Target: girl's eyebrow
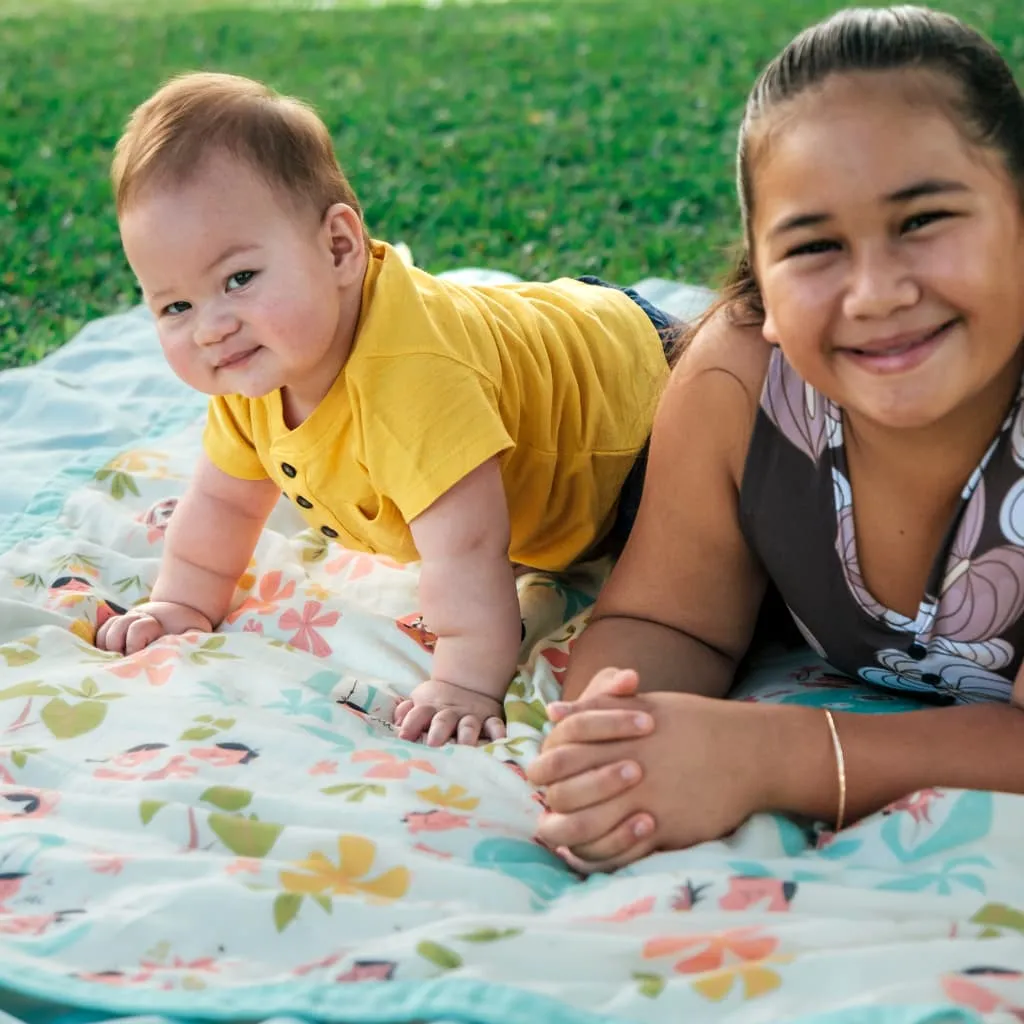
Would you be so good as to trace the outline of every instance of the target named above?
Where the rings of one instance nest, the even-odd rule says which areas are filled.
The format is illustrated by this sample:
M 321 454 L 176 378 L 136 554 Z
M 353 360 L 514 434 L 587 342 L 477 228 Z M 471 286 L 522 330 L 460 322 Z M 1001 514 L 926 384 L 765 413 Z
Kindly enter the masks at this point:
M 832 219 L 832 214 L 817 212 L 798 214 L 785 219 L 775 226 L 770 233 L 770 237 L 776 237 L 801 228 L 817 226 Z
M 919 181 L 882 197 L 883 202 L 894 204 L 904 203 L 923 197 L 955 193 L 962 193 L 970 191 L 967 185 L 956 180 L 935 178 Z M 795 215 L 783 220 L 771 230 L 770 237 L 775 237 L 798 229 L 818 226 L 832 219 L 832 215 L 824 212 L 809 212 Z
M 885 201 L 891 203 L 902 203 L 926 196 L 966 192 L 970 191 L 966 184 L 952 179 L 924 179 L 899 190 L 884 197 Z

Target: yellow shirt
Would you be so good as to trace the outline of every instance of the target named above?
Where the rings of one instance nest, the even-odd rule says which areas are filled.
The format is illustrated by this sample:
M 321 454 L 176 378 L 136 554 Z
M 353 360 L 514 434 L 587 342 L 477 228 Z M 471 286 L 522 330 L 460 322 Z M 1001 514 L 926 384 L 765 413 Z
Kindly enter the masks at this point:
M 512 561 L 540 569 L 561 570 L 589 550 L 611 527 L 622 483 L 649 434 L 656 400 L 669 373 L 659 336 L 643 311 L 620 291 L 568 280 L 469 288 L 406 266 L 389 245 L 372 243 L 355 340 L 349 359 L 321 404 L 294 431 L 286 428 L 279 390 L 254 400 L 234 395 L 212 397 L 203 443 L 208 456 L 224 473 L 244 479 L 272 478 L 315 528 L 351 548 L 411 562 L 419 557 L 407 524 L 482 462 L 497 455 L 509 503 Z

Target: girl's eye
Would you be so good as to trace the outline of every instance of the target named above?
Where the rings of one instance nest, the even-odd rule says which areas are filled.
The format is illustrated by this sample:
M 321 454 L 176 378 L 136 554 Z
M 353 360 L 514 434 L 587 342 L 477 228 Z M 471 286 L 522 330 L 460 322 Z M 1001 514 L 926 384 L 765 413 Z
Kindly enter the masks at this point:
M 916 214 L 906 219 L 902 225 L 903 232 L 911 232 L 927 226 L 932 223 L 952 216 L 951 213 L 944 211 L 928 211 Z
M 242 287 L 250 282 L 256 275 L 256 271 L 244 270 L 231 275 L 227 280 L 226 286 L 226 290 L 231 291 Z
M 178 301 L 169 304 L 162 309 L 161 314 L 167 316 L 178 316 L 190 309 L 191 307 L 190 303 L 183 301 Z
M 816 255 L 835 250 L 839 248 L 839 243 L 829 240 L 819 239 L 796 246 L 787 251 L 785 255 L 788 258 L 809 255 Z

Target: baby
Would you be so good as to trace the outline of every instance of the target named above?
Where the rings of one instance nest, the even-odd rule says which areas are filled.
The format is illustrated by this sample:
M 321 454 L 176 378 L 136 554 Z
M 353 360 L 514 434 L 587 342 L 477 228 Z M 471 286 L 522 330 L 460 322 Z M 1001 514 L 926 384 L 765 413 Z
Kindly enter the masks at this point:
M 619 494 L 640 475 L 656 399 L 667 377 L 672 322 L 637 296 L 590 279 L 468 288 L 409 267 L 390 246 L 369 238 L 359 204 L 335 158 L 328 129 L 307 106 L 242 77 L 203 73 L 174 78 L 134 112 L 116 149 L 112 172 L 123 248 L 154 316 L 165 357 L 181 380 L 211 397 L 202 456 L 167 529 L 163 558 L 150 600 L 103 624 L 97 646 L 130 655 L 164 635 L 211 630 L 224 618 L 271 509 L 284 492 L 317 532 L 350 548 L 421 563 L 419 588 L 423 621 L 437 636 L 431 674 L 395 712 L 402 738 L 469 743 L 503 736 L 502 699 L 515 670 L 522 636 L 514 567 L 561 570 L 628 530 L 636 502 Z

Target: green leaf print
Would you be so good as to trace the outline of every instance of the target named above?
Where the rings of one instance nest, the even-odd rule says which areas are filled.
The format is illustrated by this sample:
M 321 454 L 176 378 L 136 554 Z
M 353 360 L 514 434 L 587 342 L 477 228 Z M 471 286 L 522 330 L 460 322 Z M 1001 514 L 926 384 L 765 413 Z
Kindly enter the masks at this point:
M 239 656 L 214 649 L 201 649 L 194 651 L 189 654 L 189 660 L 197 665 L 204 666 L 211 660 L 235 660 Z
M 283 830 L 284 826 L 215 812 L 209 816 L 208 822 L 211 829 L 224 845 L 238 856 L 261 859 L 270 852 Z
M 456 938 L 461 941 L 473 943 L 488 943 L 498 941 L 515 937 L 522 934 L 523 929 L 515 928 L 502 930 L 489 928 L 485 928 L 457 936 Z
M 223 718 L 215 719 L 210 715 L 200 715 L 192 720 L 200 725 L 191 728 L 182 733 L 179 739 L 183 741 L 201 741 L 211 738 L 219 732 L 234 727 L 236 719 L 230 718 Z
M 538 700 L 528 701 L 506 700 L 505 709 L 506 721 L 510 724 L 514 722 L 538 731 L 542 731 L 548 723 L 546 708 L 544 701 Z
M 57 688 L 36 680 L 15 685 L 0 691 L 0 701 L 4 700 L 50 696 L 57 696 L 61 691 Z
M 0 646 L 0 655 L 5 661 L 9 667 L 18 667 L 32 663 L 39 659 L 40 655 L 36 652 L 30 649 L 13 645 Z
M 122 500 L 127 492 L 140 496 L 138 488 L 132 476 L 122 471 L 100 470 L 96 475 L 97 481 L 101 482 L 109 479 L 109 485 L 111 496 L 118 501 Z
M 167 805 L 165 801 L 149 800 L 140 802 L 140 818 L 143 825 L 148 825 L 153 819 L 159 810 Z
M 329 915 L 333 913 L 333 903 L 329 896 L 322 894 L 311 894 L 309 897 Z
M 25 748 L 19 748 L 11 751 L 11 759 L 13 764 L 20 769 L 26 766 L 29 756 L 43 752 L 43 748 L 27 747 Z
M 92 731 L 101 725 L 107 714 L 108 704 L 97 700 L 89 700 L 73 705 L 58 697 L 48 702 L 44 707 L 39 717 L 56 739 L 71 739 Z
M 200 800 L 210 804 L 225 812 L 237 812 L 247 807 L 252 802 L 252 793 L 247 790 L 226 786 L 215 786 L 208 789 L 200 796 Z
M 71 553 L 54 560 L 51 564 L 51 569 L 60 575 L 72 574 L 98 575 L 101 568 L 100 562 L 95 559 L 79 553 Z
M 276 930 L 280 933 L 284 931 L 294 919 L 300 910 L 303 900 L 303 896 L 293 893 L 280 893 L 274 901 L 273 913 Z
M 990 903 L 983 906 L 970 918 L 970 922 L 986 926 L 980 936 L 984 938 L 1001 937 L 1006 929 L 1024 934 L 1024 912 L 1004 904 L 998 903 Z
M 213 636 L 208 639 L 202 644 L 200 649 L 206 651 L 215 651 L 223 647 L 226 642 L 226 637 L 220 635 L 216 636 Z
M 348 783 L 328 787 L 321 790 L 323 794 L 329 796 L 347 794 L 346 802 L 361 802 L 368 796 L 385 796 L 387 787 L 379 784 L 355 783 Z
M 463 960 L 455 951 L 434 942 L 425 940 L 420 942 L 416 947 L 417 954 L 444 970 L 453 970 L 462 966 Z
M 323 560 L 327 555 L 329 544 L 328 539 L 310 531 L 301 534 L 301 558 L 304 563 L 313 563 Z
M 219 730 L 207 727 L 197 727 L 185 731 L 180 735 L 179 740 L 196 742 L 205 740 L 216 735 Z
M 638 990 L 640 994 L 647 998 L 652 999 L 658 998 L 661 994 L 665 986 L 665 979 L 658 975 L 640 972 L 634 972 L 632 976 L 634 980 L 638 983 Z
M 137 574 L 136 576 L 128 577 L 114 581 L 113 586 L 119 593 L 123 594 L 130 589 L 143 590 L 143 585 L 140 577 Z

